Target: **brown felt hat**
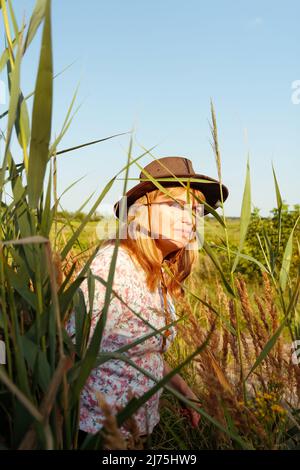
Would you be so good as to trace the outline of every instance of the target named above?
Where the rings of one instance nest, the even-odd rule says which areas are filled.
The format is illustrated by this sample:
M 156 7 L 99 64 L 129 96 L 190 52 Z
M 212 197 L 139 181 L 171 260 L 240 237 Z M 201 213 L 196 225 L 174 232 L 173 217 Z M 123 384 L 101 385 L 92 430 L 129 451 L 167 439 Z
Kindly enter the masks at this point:
M 186 186 L 189 179 L 191 188 L 199 189 L 204 194 L 206 201 L 211 207 L 216 208 L 220 206 L 221 200 L 221 193 L 220 186 L 222 186 L 223 202 L 227 199 L 229 192 L 227 187 L 211 177 L 201 174 L 195 173 L 190 159 L 183 157 L 175 156 L 173 157 L 165 157 L 157 159 L 145 166 L 139 177 L 140 182 L 132 188 L 126 193 L 127 201 L 127 209 L 138 199 L 147 193 L 159 188 L 152 182 L 144 171 L 151 175 L 162 186 L 166 187 L 183 186 L 174 177 L 174 175 L 179 178 L 182 183 Z M 119 217 L 119 210 L 120 200 L 114 204 L 114 210 L 116 217 Z M 209 213 L 204 207 L 204 214 Z M 162 179 L 169 179 L 167 181 Z

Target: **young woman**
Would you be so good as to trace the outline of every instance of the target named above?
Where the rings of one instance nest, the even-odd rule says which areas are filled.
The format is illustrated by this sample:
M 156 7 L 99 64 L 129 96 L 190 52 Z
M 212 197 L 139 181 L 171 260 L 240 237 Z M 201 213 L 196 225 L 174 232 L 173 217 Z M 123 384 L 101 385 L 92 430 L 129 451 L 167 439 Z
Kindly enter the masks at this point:
M 173 302 L 180 298 L 184 292 L 180 284 L 190 273 L 197 260 L 198 249 L 197 236 L 197 224 L 198 210 L 203 200 L 213 207 L 217 207 L 222 197 L 224 202 L 228 195 L 228 189 L 208 176 L 195 174 L 190 160 L 182 157 L 165 157 L 154 161 L 145 167 L 140 176 L 140 183 L 126 193 L 127 208 L 122 207 L 124 199 L 115 204 L 115 213 L 117 217 L 124 215 L 126 224 L 126 236 L 120 239 L 112 288 L 114 293 L 108 309 L 106 322 L 100 347 L 101 351 L 112 352 L 170 324 L 177 319 Z M 93 369 L 81 394 L 80 409 L 80 438 L 86 433 L 96 434 L 103 425 L 105 418 L 99 403 L 99 392 L 103 395 L 114 414 L 124 407 L 132 396 L 139 397 L 153 387 L 157 381 L 161 380 L 171 369 L 162 356 L 175 338 L 176 328 L 171 326 L 162 333 L 158 333 L 126 351 L 126 356 L 137 365 L 139 369 L 119 359 L 111 359 L 100 366 Z M 148 401 L 135 412 L 134 418 L 141 437 L 151 434 L 155 425 L 159 422 L 159 402 L 161 389 L 150 397 Z M 91 265 L 92 273 L 107 282 L 110 265 L 115 244 L 114 240 L 109 240 L 102 245 Z M 96 281 L 94 298 L 92 310 L 91 337 L 104 305 L 105 287 L 102 283 Z M 197 400 L 196 396 L 178 373 L 168 383 L 188 399 Z M 188 409 L 192 426 L 198 426 L 199 414 L 192 409 Z M 88 311 L 89 303 L 87 279 L 81 285 Z M 75 322 L 73 314 L 68 322 L 67 330 L 70 335 L 75 334 Z M 149 175 L 165 188 L 168 195 L 161 190 L 149 179 Z M 130 433 L 125 425 L 120 428 L 125 437 Z M 166 265 L 173 276 L 169 276 L 164 269 Z M 186 184 L 186 180 L 190 181 L 190 190 Z

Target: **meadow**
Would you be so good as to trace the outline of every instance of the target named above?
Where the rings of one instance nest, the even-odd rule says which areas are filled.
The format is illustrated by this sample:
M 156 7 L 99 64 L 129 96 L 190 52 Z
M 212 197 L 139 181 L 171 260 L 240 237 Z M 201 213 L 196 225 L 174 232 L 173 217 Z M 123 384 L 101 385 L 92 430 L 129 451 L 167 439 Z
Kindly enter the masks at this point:
M 246 396 L 240 373 L 248 374 L 259 356 L 263 357 L 265 347 L 277 332 L 281 321 L 280 303 L 267 275 L 261 271 L 252 273 L 253 262 L 236 277 L 237 300 L 241 326 L 241 348 L 240 353 L 236 334 L 236 317 L 231 299 L 210 256 L 204 250 L 200 250 L 200 258 L 187 283 L 186 303 L 176 306 L 178 315 L 188 314 L 186 320 L 179 325 L 180 333 L 171 349 L 165 356 L 175 369 L 204 341 L 206 335 L 211 333 L 210 342 L 202 354 L 184 366 L 181 372 L 203 404 L 203 411 L 227 428 L 229 415 L 231 415 L 231 430 L 247 438 L 249 447 L 260 449 L 298 448 L 297 424 L 300 384 L 299 366 L 292 363 L 291 337 L 287 329 L 283 330 L 273 350 L 267 351 L 263 363 L 248 381 Z M 224 449 L 239 448 L 226 433 L 222 432 L 209 421 L 203 419 L 197 429 L 192 428 L 179 400 L 165 390 L 161 404 L 161 420 L 148 442 L 149 447 L 160 449 Z M 97 221 L 87 223 L 72 251 L 72 262 L 77 261 L 79 268 L 97 242 Z M 206 242 L 214 246 L 224 237 L 223 228 L 215 218 L 207 216 L 204 223 L 204 234 Z M 226 222 L 230 246 L 238 248 L 241 219 L 227 217 Z M 69 238 L 80 224 L 79 220 L 68 218 L 68 222 L 60 222 L 58 229 L 60 243 Z M 269 226 L 275 217 L 269 216 L 265 221 Z M 256 216 L 252 213 L 252 224 L 256 223 Z M 255 242 L 252 238 L 247 241 L 252 247 Z M 219 311 L 217 322 L 215 316 L 215 310 Z M 132 445 L 139 446 L 138 440 Z M 68 262 L 64 268 L 68 271 Z

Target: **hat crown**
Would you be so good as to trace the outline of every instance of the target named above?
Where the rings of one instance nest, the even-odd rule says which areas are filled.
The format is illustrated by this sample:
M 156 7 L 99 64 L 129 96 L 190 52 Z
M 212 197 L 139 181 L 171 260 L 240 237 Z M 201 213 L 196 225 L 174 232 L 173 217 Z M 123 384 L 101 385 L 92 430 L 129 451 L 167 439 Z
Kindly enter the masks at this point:
M 144 170 L 148 173 L 154 178 L 167 177 L 172 177 L 172 175 L 181 176 L 190 176 L 195 175 L 191 160 L 187 158 L 183 157 L 163 157 L 150 163 L 144 167 L 140 174 L 140 179 L 148 179 L 148 175 L 143 172 Z

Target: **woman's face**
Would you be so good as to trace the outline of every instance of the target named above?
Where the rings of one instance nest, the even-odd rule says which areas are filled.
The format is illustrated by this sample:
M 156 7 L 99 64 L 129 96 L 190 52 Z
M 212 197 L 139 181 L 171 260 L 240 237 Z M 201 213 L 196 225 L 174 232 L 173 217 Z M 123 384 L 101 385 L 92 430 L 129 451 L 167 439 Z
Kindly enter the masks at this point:
M 151 235 L 156 239 L 156 243 L 163 252 L 171 252 L 182 248 L 188 245 L 194 238 L 196 234 L 196 230 L 198 223 L 200 203 L 195 200 L 193 208 L 197 209 L 192 211 L 192 195 L 190 195 L 190 204 L 187 203 L 187 193 L 183 192 L 180 196 L 175 196 L 176 202 L 171 199 L 164 201 L 157 201 L 151 204 Z

